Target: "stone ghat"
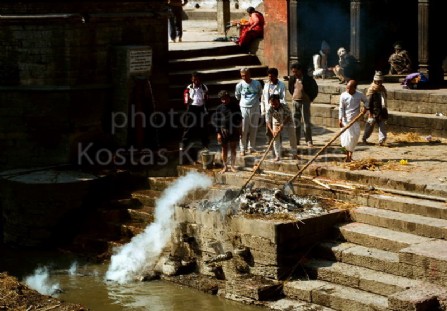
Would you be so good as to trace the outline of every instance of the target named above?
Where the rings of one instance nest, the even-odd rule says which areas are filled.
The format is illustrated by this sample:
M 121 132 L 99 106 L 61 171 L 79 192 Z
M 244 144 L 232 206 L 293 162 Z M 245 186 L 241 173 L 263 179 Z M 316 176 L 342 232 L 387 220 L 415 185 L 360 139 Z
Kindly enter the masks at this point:
M 155 270 L 163 278 L 180 284 L 194 287 L 213 294 L 218 294 L 230 299 L 259 304 L 265 301 L 278 300 L 282 295 L 282 282 L 292 277 L 300 269 L 302 260 L 317 241 L 321 240 L 328 236 L 334 225 L 344 220 L 347 216 L 347 211 L 324 206 L 316 197 L 300 197 L 293 195 L 285 195 L 280 189 L 269 189 L 249 188 L 238 197 L 238 190 L 220 189 L 210 189 L 203 199 L 181 204 L 175 207 L 175 218 L 176 228 L 170 244 Z M 149 279 L 154 276 L 147 275 L 144 279 Z M 271 207 L 276 206 L 276 210 Z
M 255 208 L 259 200 L 257 193 L 268 189 L 267 193 L 271 198 L 284 195 L 278 191 L 281 181 L 259 176 L 253 179 L 253 187 L 249 183 L 249 191 L 244 193 L 243 199 L 231 197 L 232 190 L 239 191 L 248 173 L 226 174 L 225 182 L 216 177 L 215 183 L 210 189 L 196 191 L 188 197 L 187 201 L 175 207 L 176 230 L 155 269 L 145 276 L 146 280 L 158 277 L 228 299 L 262 306 L 272 310 L 447 310 L 447 295 L 445 274 L 447 263 L 445 252 L 447 245 L 445 231 L 447 227 L 447 218 L 445 202 L 375 191 L 359 191 L 355 186 L 327 189 L 318 183 L 301 181 L 295 192 L 306 198 L 316 198 L 318 202 L 332 199 L 338 203 L 307 217 L 299 217 L 297 211 L 305 208 L 287 204 L 272 214 L 264 205 Z M 167 188 L 169 180 L 150 179 L 151 188 L 159 188 L 162 182 Z M 222 199 L 231 201 L 226 209 L 215 203 Z M 309 204 L 307 208 L 324 206 Z M 241 205 L 251 207 L 241 210 Z

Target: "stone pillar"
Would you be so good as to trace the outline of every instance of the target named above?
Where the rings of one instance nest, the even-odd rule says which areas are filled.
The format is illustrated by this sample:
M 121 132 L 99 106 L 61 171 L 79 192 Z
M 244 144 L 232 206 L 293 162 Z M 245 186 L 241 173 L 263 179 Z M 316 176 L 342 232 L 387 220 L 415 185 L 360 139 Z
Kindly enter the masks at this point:
M 429 0 L 418 0 L 418 58 L 419 66 L 418 71 L 429 77 L 428 63 L 429 61 Z
M 350 30 L 351 28 L 350 37 L 350 53 L 354 56 L 360 61 L 362 58 L 360 45 L 361 31 L 360 21 L 361 19 L 361 4 L 362 4 L 361 0 L 351 0 L 350 9 Z
M 230 21 L 230 0 L 218 0 L 217 3 L 217 22 L 218 32 L 222 34 L 226 34 L 226 25 L 228 25 Z
M 289 69 L 291 64 L 298 61 L 298 35 L 299 31 L 298 14 L 298 0 L 290 0 L 289 5 L 288 19 L 289 31 Z

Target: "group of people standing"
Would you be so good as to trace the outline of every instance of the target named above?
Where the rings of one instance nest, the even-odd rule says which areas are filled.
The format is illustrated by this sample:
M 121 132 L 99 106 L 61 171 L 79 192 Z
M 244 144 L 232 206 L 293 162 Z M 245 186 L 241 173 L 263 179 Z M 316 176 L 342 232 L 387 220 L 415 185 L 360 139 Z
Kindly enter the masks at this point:
M 272 153 L 274 161 L 280 161 L 283 154 L 282 145 L 286 131 L 290 144 L 291 159 L 298 159 L 297 148 L 300 144 L 302 130 L 307 147 L 313 147 L 311 116 L 311 104 L 318 94 L 318 86 L 314 78 L 307 74 L 305 67 L 298 63 L 293 63 L 291 67 L 291 76 L 287 77 L 288 85 L 278 79 L 278 70 L 274 68 L 268 68 L 268 79 L 263 86 L 260 81 L 252 78 L 249 68 L 240 69 L 241 80 L 235 86 L 234 99 L 227 90 L 221 90 L 218 94 L 220 104 L 209 119 L 206 103 L 209 97 L 208 88 L 201 80 L 200 74 L 196 72 L 192 73 L 191 83 L 185 89 L 184 98 L 187 109 L 184 129 L 180 145 L 182 151 L 196 136 L 200 137 L 203 147 L 208 149 L 209 141 L 208 121 L 210 120 L 215 130 L 217 142 L 221 145 L 223 167 L 222 174 L 228 170 L 236 171 L 235 164 L 238 145 L 240 156 L 257 152 L 256 141 L 260 124 L 260 117 L 265 124 L 266 129 L 265 136 L 267 144 L 273 147 Z M 351 162 L 353 153 L 360 139 L 361 129 L 359 122 L 351 122 L 360 114 L 367 114 L 367 120 L 362 138 L 363 144 L 368 144 L 368 140 L 377 124 L 379 131 L 379 145 L 383 145 L 387 137 L 386 125 L 387 113 L 387 92 L 383 84 L 383 76 L 381 72 L 376 72 L 372 82 L 365 94 L 357 90 L 357 80 L 349 80 L 346 86 L 346 90 L 341 94 L 339 102 L 339 128 L 347 127 L 341 135 L 341 146 L 345 149 L 346 155 L 345 162 Z M 286 91 L 291 95 L 291 109 L 286 101 Z M 231 160 L 228 164 L 228 152 Z
M 257 152 L 256 141 L 261 118 L 265 123 L 266 127 L 265 135 L 267 143 L 273 145 L 273 154 L 275 162 L 281 160 L 283 136 L 280 134 L 286 130 L 290 141 L 292 159 L 298 159 L 297 147 L 300 143 L 301 137 L 301 132 L 303 128 L 306 143 L 309 148 L 313 146 L 310 117 L 311 117 L 310 109 L 311 103 L 318 94 L 318 86 L 315 80 L 306 74 L 303 65 L 296 63 L 291 66 L 292 75 L 288 79 L 288 86 L 278 79 L 279 71 L 275 68 L 268 68 L 268 80 L 264 85 L 258 80 L 252 79 L 249 67 L 240 69 L 241 80 L 235 85 L 234 98 L 237 102 L 233 101 L 228 91 L 222 90 L 217 94 L 221 103 L 211 118 L 211 123 L 215 128 L 218 142 L 222 147 L 222 157 L 224 164 L 223 172 L 227 171 L 227 152 L 231 152 L 231 162 L 230 169 L 235 170 L 234 164 L 238 144 L 240 156 Z M 191 82 L 184 91 L 184 101 L 187 107 L 184 129 L 180 145 L 180 151 L 184 149 L 195 136 L 200 136 L 203 148 L 208 148 L 209 138 L 208 140 L 206 102 L 209 96 L 207 86 L 201 82 L 200 73 L 193 72 Z M 292 111 L 286 103 L 286 94 L 287 90 L 292 97 Z

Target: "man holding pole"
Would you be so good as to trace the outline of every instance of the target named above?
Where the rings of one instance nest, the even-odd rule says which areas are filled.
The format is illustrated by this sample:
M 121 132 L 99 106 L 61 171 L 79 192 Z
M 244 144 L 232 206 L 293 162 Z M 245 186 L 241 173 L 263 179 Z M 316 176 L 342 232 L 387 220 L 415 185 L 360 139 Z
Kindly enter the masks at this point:
M 354 80 L 350 80 L 346 86 L 346 90 L 341 94 L 339 102 L 339 124 L 340 128 L 344 127 L 360 114 L 364 114 L 366 110 L 360 106 L 363 101 L 364 106 L 368 106 L 368 100 L 365 94 L 357 90 L 357 82 Z M 359 122 L 356 122 L 340 136 L 341 142 L 341 146 L 345 149 L 346 155 L 345 162 L 352 162 L 352 155 L 360 137 L 361 130 Z

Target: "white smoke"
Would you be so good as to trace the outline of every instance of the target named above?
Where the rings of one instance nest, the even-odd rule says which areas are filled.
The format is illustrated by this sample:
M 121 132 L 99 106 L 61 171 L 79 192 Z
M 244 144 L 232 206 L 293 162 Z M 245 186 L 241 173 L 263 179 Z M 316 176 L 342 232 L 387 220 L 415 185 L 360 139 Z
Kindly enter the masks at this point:
M 27 286 L 37 291 L 41 294 L 46 295 L 52 295 L 56 293 L 60 292 L 60 287 L 59 283 L 51 283 L 50 276 L 49 272 L 47 267 L 39 267 L 35 269 L 34 274 L 26 277 L 24 281 Z
M 140 273 L 145 266 L 154 266 L 163 249 L 170 239 L 174 224 L 173 220 L 174 206 L 179 202 L 184 199 L 189 192 L 197 188 L 206 188 L 212 185 L 212 181 L 208 176 L 195 172 L 191 172 L 186 175 L 179 178 L 168 188 L 162 194 L 160 198 L 156 202 L 154 222 L 149 225 L 142 233 L 133 237 L 129 243 L 119 248 L 116 254 L 111 257 L 111 262 L 105 277 L 108 280 L 115 281 L 121 284 L 134 280 L 136 276 Z
M 75 276 L 77 274 L 78 268 L 78 264 L 77 262 L 73 262 L 69 269 L 68 270 L 68 274 L 71 276 Z

